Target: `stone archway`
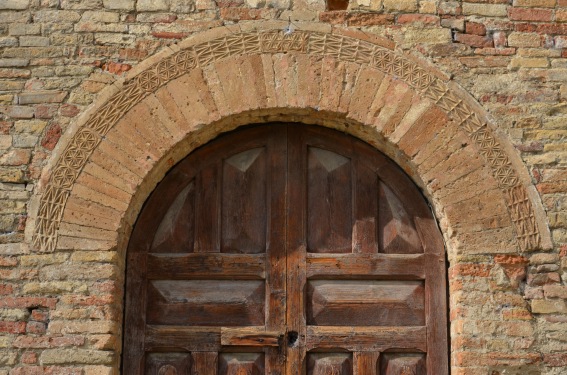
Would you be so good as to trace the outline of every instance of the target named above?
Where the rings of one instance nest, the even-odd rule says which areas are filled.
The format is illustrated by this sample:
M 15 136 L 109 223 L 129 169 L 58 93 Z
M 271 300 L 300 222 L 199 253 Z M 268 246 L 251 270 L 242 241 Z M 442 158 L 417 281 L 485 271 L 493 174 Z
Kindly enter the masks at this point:
M 487 116 L 471 97 L 441 73 L 414 58 L 396 52 L 391 42 L 362 33 L 316 24 L 304 24 L 301 29 L 288 34 L 282 31 L 287 24 L 268 22 L 247 30 L 225 27 L 209 30 L 168 49 L 141 64 L 123 81 L 109 88 L 60 143 L 54 157 L 45 172 L 35 208 L 30 217 L 34 224 L 33 245 L 36 250 L 47 252 L 72 249 L 117 251 L 123 261 L 125 244 L 142 203 L 170 167 L 194 149 L 225 132 L 245 124 L 278 121 L 302 122 L 335 128 L 351 134 L 375 146 L 401 165 L 422 189 L 433 205 L 445 236 L 448 254 L 453 266 L 457 264 L 459 254 L 483 253 L 488 254 L 516 253 L 550 247 L 550 237 L 539 198 L 518 156 L 507 142 L 503 142 L 490 124 Z

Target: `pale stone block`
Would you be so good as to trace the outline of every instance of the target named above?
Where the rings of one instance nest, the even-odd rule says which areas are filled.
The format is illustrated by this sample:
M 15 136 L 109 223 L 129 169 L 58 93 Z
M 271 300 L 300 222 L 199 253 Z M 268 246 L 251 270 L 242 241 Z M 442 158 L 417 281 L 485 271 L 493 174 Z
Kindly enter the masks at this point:
M 159 11 L 168 10 L 169 8 L 168 4 L 166 0 L 138 0 L 137 5 L 137 11 L 143 12 L 144 11 L 150 11 L 148 12 Z
M 29 0 L 2 0 L 0 3 L 0 10 L 23 10 L 28 8 L 29 6 Z
M 466 3 L 462 3 L 463 15 L 476 15 L 492 17 L 507 17 L 507 5 L 503 4 L 488 4 Z
M 134 10 L 135 0 L 103 0 L 103 6 L 108 9 L 125 10 Z

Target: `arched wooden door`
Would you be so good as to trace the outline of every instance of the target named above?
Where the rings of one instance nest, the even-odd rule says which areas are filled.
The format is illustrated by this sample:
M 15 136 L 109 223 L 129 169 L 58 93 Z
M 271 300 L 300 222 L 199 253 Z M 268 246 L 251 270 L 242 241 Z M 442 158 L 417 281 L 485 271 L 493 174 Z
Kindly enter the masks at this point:
M 225 136 L 196 151 L 173 168 L 148 199 L 135 226 L 128 250 L 123 374 L 196 375 L 302 375 L 448 374 L 448 368 L 444 247 L 428 205 L 416 187 L 397 166 L 376 150 L 353 138 L 331 130 L 295 124 L 275 124 L 238 131 Z

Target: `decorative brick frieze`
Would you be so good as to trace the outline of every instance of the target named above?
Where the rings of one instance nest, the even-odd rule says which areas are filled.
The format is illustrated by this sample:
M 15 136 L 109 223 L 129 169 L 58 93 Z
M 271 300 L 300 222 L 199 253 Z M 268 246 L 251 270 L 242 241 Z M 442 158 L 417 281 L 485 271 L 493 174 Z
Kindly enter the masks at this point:
M 288 33 L 280 30 L 272 30 L 228 35 L 195 45 L 170 55 L 128 80 L 85 124 L 74 136 L 54 168 L 50 181 L 42 197 L 36 223 L 34 246 L 44 251 L 54 251 L 57 243 L 57 230 L 69 193 L 79 174 L 99 142 L 121 117 L 145 97 L 173 79 L 198 67 L 202 68 L 231 56 L 279 53 L 295 53 L 333 57 L 338 60 L 367 66 L 402 81 L 432 101 L 452 119 L 457 126 L 465 132 L 477 146 L 479 152 L 485 159 L 499 184 L 504 191 L 511 217 L 516 229 L 521 247 L 525 250 L 537 248 L 539 244 L 539 234 L 531 204 L 528 199 L 521 200 L 519 196 L 524 190 L 504 151 L 488 126 L 472 108 L 440 79 L 429 73 L 410 59 L 383 47 L 367 41 L 341 35 L 302 31 Z

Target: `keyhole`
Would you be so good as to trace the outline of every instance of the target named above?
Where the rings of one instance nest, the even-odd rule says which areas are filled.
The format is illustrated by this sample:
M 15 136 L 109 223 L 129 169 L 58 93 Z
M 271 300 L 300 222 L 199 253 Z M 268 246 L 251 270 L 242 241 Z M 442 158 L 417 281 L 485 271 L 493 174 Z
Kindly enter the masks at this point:
M 291 331 L 289 332 L 288 333 L 288 346 L 294 346 L 294 345 L 297 341 L 298 337 L 298 333 L 295 331 Z

